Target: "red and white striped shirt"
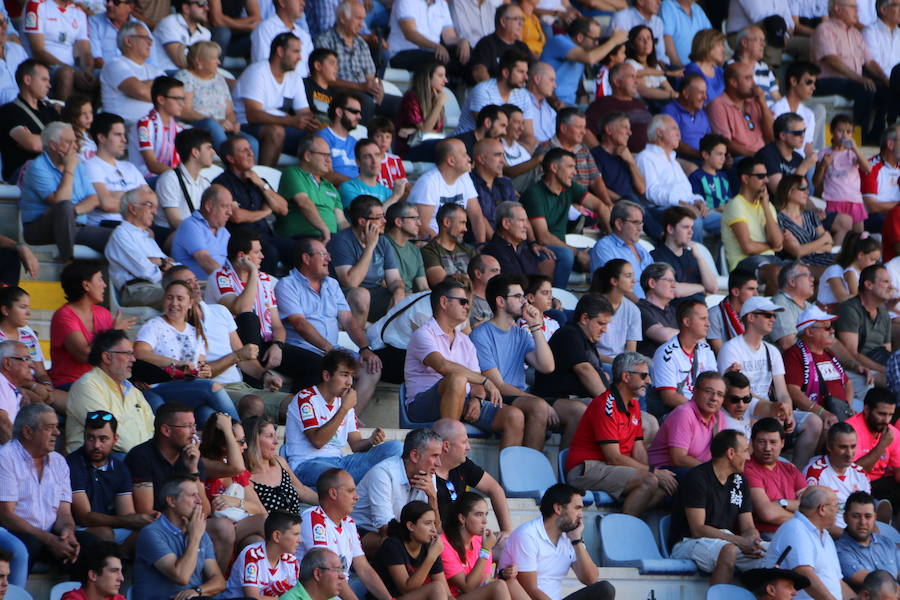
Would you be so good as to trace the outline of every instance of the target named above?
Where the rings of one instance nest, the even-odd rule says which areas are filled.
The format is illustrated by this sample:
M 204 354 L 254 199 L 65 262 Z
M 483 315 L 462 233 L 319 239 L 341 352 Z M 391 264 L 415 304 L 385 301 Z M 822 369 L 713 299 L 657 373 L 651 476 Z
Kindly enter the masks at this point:
M 233 565 L 224 596 L 234 598 L 247 596 L 243 591 L 244 586 L 258 588 L 260 597 L 279 597 L 297 584 L 299 580 L 299 563 L 295 555 L 287 553 L 281 554 L 278 564 L 273 568 L 267 559 L 265 541 L 260 541 L 247 546 L 239 553 Z
M 184 128 L 172 117 L 168 123 L 163 122 L 161 115 L 154 108 L 148 114 L 136 122 L 136 135 L 132 136 L 132 150 L 130 159 L 139 169 L 146 178 L 151 174 L 141 154 L 144 150 L 152 150 L 157 161 L 174 169 L 181 161 L 175 146 L 175 137 Z

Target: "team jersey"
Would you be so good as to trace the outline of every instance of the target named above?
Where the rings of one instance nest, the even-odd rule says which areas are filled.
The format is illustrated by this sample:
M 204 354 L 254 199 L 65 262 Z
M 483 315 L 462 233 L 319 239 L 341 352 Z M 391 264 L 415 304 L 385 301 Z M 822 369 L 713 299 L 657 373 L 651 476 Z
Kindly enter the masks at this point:
M 292 400 L 288 410 L 285 435 L 285 449 L 290 466 L 296 471 L 301 462 L 318 457 L 340 457 L 347 444 L 347 439 L 350 433 L 359 431 L 355 410 L 351 408 L 345 416 L 343 421 L 332 438 L 320 448 L 313 446 L 304 432 L 325 425 L 341 408 L 341 398 L 337 396 L 329 406 L 316 385 L 299 391 Z
M 843 517 L 845 501 L 850 494 L 856 491 L 862 491 L 871 492 L 871 485 L 864 469 L 855 462 L 846 468 L 843 475 L 839 475 L 831 465 L 827 455 L 821 455 L 813 458 L 804 471 L 804 477 L 809 485 L 819 485 L 831 489 L 836 493 L 839 509 L 837 514 L 836 525 L 843 529 L 846 525 Z
M 81 8 L 70 2 L 65 3 L 61 8 L 54 0 L 30 0 L 26 6 L 25 11 L 24 34 L 42 34 L 44 38 L 44 46 L 47 51 L 64 64 L 71 66 L 75 64 L 74 46 L 77 41 L 89 41 L 87 16 Z
M 691 400 L 693 395 L 696 378 L 700 373 L 717 370 L 716 358 L 706 340 L 702 340 L 697 343 L 692 354 L 687 354 L 681 346 L 678 335 L 676 335 L 665 344 L 659 347 L 654 354 L 652 366 L 653 382 L 657 390 L 673 390 Z
M 893 166 L 883 161 L 880 153 L 869 159 L 870 170 L 868 174 L 862 174 L 862 192 L 864 196 L 873 196 L 880 202 L 895 202 L 900 201 L 900 164 Z
M 286 553 L 282 554 L 276 567 L 272 568 L 269 563 L 266 553 L 265 542 L 261 541 L 246 546 L 238 555 L 233 564 L 224 596 L 231 598 L 246 597 L 243 587 L 254 587 L 259 589 L 259 596 L 279 597 L 298 583 L 299 579 L 299 561 L 295 555 Z
M 339 555 L 347 577 L 354 558 L 363 555 L 361 546 L 355 523 L 349 516 L 344 518 L 339 525 L 332 521 L 321 507 L 317 506 L 305 511 L 302 515 L 300 546 L 297 553 L 302 556 L 315 547 L 325 547 Z
M 393 189 L 394 183 L 397 179 L 407 178 L 406 172 L 400 157 L 391 153 L 386 153 L 381 164 L 381 171 L 377 181 L 387 187 Z
M 34 330 L 28 326 L 18 328 L 19 342 L 26 346 L 32 361 L 42 365 L 44 361 L 44 356 L 40 346 L 38 337 Z M 5 341 L 8 339 L 5 333 L 0 328 L 0 341 Z
M 164 123 L 161 116 L 155 109 L 151 109 L 147 115 L 137 121 L 135 141 L 132 145 L 131 161 L 139 168 L 145 177 L 151 174 L 142 157 L 141 151 L 148 150 L 153 152 L 157 161 L 174 169 L 181 163 L 180 158 L 174 144 L 175 138 L 179 132 L 183 130 L 183 126 L 173 119 L 168 123 Z
M 277 309 L 277 304 L 274 285 L 270 276 L 262 271 L 258 271 L 258 290 L 254 304 L 254 313 L 259 317 L 262 339 L 267 342 L 272 340 L 272 328 L 271 309 Z M 224 296 L 231 294 L 240 295 L 245 287 L 229 261 L 226 261 L 223 267 L 215 272 L 209 277 L 204 300 L 208 303 L 216 303 Z
M 541 329 L 544 334 L 545 338 L 548 342 L 552 336 L 560 327 L 559 322 L 550 317 L 544 316 Z M 517 326 L 524 329 L 528 329 L 528 324 L 525 319 L 520 317 L 516 322 Z

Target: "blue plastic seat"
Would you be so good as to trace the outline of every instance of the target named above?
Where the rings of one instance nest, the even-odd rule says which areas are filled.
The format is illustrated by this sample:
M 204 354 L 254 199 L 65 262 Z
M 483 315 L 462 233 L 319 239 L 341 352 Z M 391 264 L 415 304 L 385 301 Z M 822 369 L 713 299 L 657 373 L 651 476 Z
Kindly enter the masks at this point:
M 659 548 L 661 555 L 665 558 L 670 558 L 669 543 L 668 541 L 671 524 L 671 514 L 665 514 L 660 519 L 658 525 Z
M 66 581 L 54 585 L 50 592 L 49 600 L 60 600 L 65 593 L 72 590 L 81 589 L 81 583 L 76 581 Z
M 728 584 L 718 584 L 710 587 L 707 592 L 706 600 L 755 600 L 754 595 L 748 590 L 739 586 Z
M 515 498 L 530 498 L 538 502 L 549 487 L 557 483 L 551 464 L 544 454 L 531 448 L 520 446 L 511 446 L 501 450 L 499 460 L 500 479 L 508 497 Z
M 588 492 L 593 496 L 592 503 L 599 507 L 616 505 L 618 503 L 607 492 L 601 491 L 594 491 L 592 490 Z M 558 455 L 558 475 L 560 483 L 567 483 L 565 467 L 567 457 L 569 449 L 565 449 L 560 451 Z M 586 497 L 586 505 L 590 504 L 590 499 Z
M 33 600 L 31 594 L 23 588 L 17 585 L 9 584 L 4 600 Z
M 697 571 L 695 563 L 688 559 L 663 558 L 660 554 L 651 531 L 645 522 L 633 516 L 622 514 L 610 514 L 603 517 L 598 524 L 601 542 L 601 553 L 603 566 L 637 568 L 641 574 L 693 574 Z
M 406 396 L 406 392 L 405 383 L 402 383 L 399 391 L 399 427 L 402 429 L 413 429 L 432 426 L 433 422 L 413 422 L 409 417 L 405 400 Z M 489 434 L 469 424 L 464 423 L 467 433 L 470 438 L 484 438 L 489 437 Z

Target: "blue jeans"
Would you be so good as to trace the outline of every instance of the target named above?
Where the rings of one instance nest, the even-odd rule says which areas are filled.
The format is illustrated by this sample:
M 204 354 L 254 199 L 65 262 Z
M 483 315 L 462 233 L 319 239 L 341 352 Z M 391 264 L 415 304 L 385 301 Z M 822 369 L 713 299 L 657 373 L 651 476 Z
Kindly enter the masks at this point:
M 711 235 L 719 237 L 721 232 L 721 223 L 722 213 L 712 210 L 704 217 L 699 217 L 695 220 L 692 240 L 702 243 L 706 235 Z
M 27 548 L 23 542 L 17 537 L 4 528 L 0 528 L 0 548 L 9 552 L 12 556 L 10 567 L 9 583 L 24 588 L 26 584 L 28 575 L 28 562 L 29 556 Z
M 392 440 L 381 443 L 364 452 L 354 453 L 339 457 L 329 457 L 313 458 L 305 461 L 297 468 L 296 475 L 303 484 L 315 489 L 319 477 L 327 470 L 333 468 L 339 468 L 349 473 L 355 481 L 359 481 L 373 466 L 385 459 L 402 455 L 403 443 L 397 440 Z
M 574 259 L 574 253 L 568 246 L 549 246 L 549 249 L 556 255 L 556 264 L 553 279 L 553 286 L 562 289 L 567 289 L 569 278 L 573 269 Z
M 229 135 L 224 129 L 220 123 L 211 117 L 192 122 L 192 126 L 199 129 L 203 129 L 209 132 L 211 136 L 214 149 L 218 152 L 220 147 L 227 139 Z M 255 157 L 259 157 L 259 142 L 254 136 L 241 132 L 236 135 L 248 140 Z
M 235 421 L 240 421 L 239 416 L 232 401 L 224 389 L 214 392 L 212 391 L 213 381 L 205 379 L 197 379 L 189 381 L 173 381 L 159 384 L 152 389 L 156 397 L 145 397 L 154 413 L 163 403 L 180 402 L 194 409 L 198 429 L 202 428 L 210 416 L 217 412 L 221 412 L 230 415 Z

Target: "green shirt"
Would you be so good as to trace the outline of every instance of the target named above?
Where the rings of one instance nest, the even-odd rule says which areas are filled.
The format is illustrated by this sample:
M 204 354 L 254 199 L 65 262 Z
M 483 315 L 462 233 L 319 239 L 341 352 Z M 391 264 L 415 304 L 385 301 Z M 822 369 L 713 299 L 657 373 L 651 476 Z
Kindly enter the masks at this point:
M 280 600 L 311 600 L 311 597 L 299 581 L 295 586 L 280 596 Z M 329 599 L 332 600 L 339 600 L 337 597 Z
M 422 254 L 418 246 L 409 241 L 403 246 L 399 246 L 390 235 L 385 235 L 385 237 L 395 252 L 398 260 L 400 274 L 405 286 L 407 293 L 414 293 L 414 280 L 419 277 L 425 277 L 425 272 Z
M 535 220 L 541 218 L 545 219 L 549 233 L 564 241 L 567 227 L 569 207 L 573 204 L 581 201 L 589 191 L 580 184 L 573 182 L 571 186 L 563 189 L 559 195 L 553 193 L 542 180 L 527 189 L 522 196 L 521 202 L 527 213 L 529 220 Z
M 293 198 L 297 193 L 306 193 L 317 208 L 322 219 L 332 234 L 337 233 L 337 222 L 335 209 L 342 210 L 342 204 L 336 188 L 329 182 L 323 178 L 317 183 L 311 174 L 295 166 L 284 169 L 277 192 L 288 200 L 289 211 L 287 215 L 276 217 L 276 231 L 281 235 L 289 237 L 301 235 L 306 236 L 320 236 L 321 232 L 314 228 L 300 211 Z

